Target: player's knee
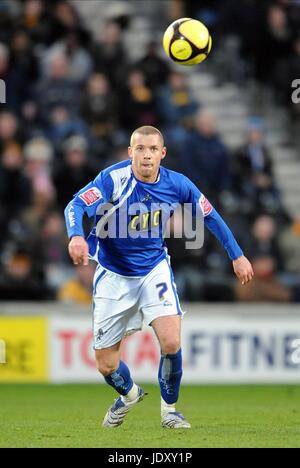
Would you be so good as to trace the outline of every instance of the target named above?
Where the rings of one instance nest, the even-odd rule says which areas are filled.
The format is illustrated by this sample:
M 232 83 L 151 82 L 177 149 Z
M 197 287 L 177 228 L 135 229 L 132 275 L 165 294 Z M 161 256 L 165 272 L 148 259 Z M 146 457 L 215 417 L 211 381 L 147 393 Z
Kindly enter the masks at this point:
M 161 343 L 161 350 L 163 354 L 176 354 L 179 350 L 181 346 L 180 345 L 180 341 L 179 341 L 175 339 L 168 339 Z
M 98 371 L 105 377 L 110 375 L 116 371 L 118 366 L 115 366 L 117 365 L 111 363 L 107 363 L 103 361 L 97 360 L 96 363 Z

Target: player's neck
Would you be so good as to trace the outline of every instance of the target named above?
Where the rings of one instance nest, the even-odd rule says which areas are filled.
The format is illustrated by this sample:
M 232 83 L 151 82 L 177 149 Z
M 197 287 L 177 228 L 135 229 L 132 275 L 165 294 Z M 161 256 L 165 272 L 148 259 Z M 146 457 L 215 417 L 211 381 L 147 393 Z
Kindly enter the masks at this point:
M 135 177 L 138 181 L 146 183 L 154 183 L 157 181 L 159 174 L 159 168 L 158 170 L 153 176 L 145 177 L 140 174 L 136 171 L 134 167 L 132 167 L 132 170 Z

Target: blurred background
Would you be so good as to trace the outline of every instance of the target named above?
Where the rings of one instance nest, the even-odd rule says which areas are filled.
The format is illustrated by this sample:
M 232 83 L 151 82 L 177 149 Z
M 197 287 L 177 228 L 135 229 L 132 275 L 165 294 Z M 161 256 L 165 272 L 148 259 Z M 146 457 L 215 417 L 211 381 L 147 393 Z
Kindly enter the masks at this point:
M 169 241 L 178 290 L 182 299 L 192 301 L 270 301 L 291 302 L 300 300 L 300 210 L 299 183 L 300 105 L 292 102 L 292 82 L 300 76 L 300 2 L 285 0 L 263 1 L 247 0 L 241 1 L 137 1 L 57 0 L 50 3 L 42 0 L 0 0 L 0 78 L 6 82 L 6 104 L 0 104 L 0 296 L 4 300 L 54 300 L 90 303 L 90 283 L 94 267 L 74 270 L 68 259 L 63 210 L 74 194 L 106 166 L 126 158 L 129 135 L 136 127 L 147 124 L 160 127 L 165 136 L 169 154 L 164 165 L 189 176 L 220 211 L 232 228 L 246 254 L 254 263 L 256 278 L 247 288 L 240 288 L 233 277 L 231 264 L 215 240 L 207 233 L 205 247 L 199 251 L 185 250 L 179 239 Z M 200 66 L 188 68 L 172 64 L 164 55 L 161 43 L 163 32 L 171 21 L 184 16 L 200 19 L 208 26 L 213 37 L 213 50 L 208 60 Z
M 256 277 L 247 287 L 241 287 L 235 279 L 226 254 L 210 234 L 206 234 L 205 247 L 200 250 L 185 250 L 181 239 L 168 240 L 179 295 L 184 302 L 201 302 L 202 310 L 209 310 L 207 303 L 282 303 L 281 313 L 299 312 L 300 288 L 300 104 L 292 99 L 294 80 L 300 79 L 300 2 L 296 0 L 203 0 L 195 2 L 180 0 L 147 1 L 53 0 L 0 0 L 0 77 L 6 84 L 6 104 L 0 104 L 0 300 L 0 314 L 31 312 L 35 307 L 26 309 L 24 301 L 39 302 L 38 310 L 45 311 L 40 301 L 46 301 L 51 311 L 70 303 L 82 307 L 91 305 L 91 283 L 95 266 L 73 268 L 68 257 L 63 211 L 71 197 L 101 170 L 109 165 L 127 158 L 127 147 L 131 132 L 140 125 L 155 125 L 163 131 L 168 149 L 165 165 L 190 177 L 221 213 L 235 234 L 245 253 L 253 261 Z M 164 30 L 175 19 L 187 16 L 201 20 L 208 26 L 213 38 L 213 49 L 208 59 L 199 66 L 189 68 L 175 65 L 164 55 L 161 43 Z M 21 301 L 20 306 L 9 307 L 8 301 Z

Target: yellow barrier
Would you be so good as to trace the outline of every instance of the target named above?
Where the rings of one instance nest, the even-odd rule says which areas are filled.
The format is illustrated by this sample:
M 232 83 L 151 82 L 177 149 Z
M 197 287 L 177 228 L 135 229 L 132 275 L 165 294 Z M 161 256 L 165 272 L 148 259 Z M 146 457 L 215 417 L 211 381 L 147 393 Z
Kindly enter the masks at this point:
M 48 321 L 46 318 L 34 317 L 2 317 L 0 320 L 0 340 L 2 344 L 2 365 L 0 362 L 0 382 L 49 382 L 48 357 Z

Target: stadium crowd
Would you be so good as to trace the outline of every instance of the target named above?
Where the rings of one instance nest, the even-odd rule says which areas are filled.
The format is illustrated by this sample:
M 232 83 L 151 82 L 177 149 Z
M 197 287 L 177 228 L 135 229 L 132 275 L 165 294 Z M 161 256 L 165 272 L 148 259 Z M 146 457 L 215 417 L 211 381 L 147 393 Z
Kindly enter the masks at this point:
M 206 235 L 205 248 L 198 250 L 184 250 L 184 239 L 169 239 L 168 244 L 180 297 L 185 300 L 224 301 L 264 301 L 291 302 L 300 300 L 300 217 L 291 220 L 283 205 L 273 172 L 271 155 L 265 142 L 263 124 L 260 119 L 251 119 L 244 145 L 234 153 L 228 149 L 217 132 L 214 116 L 195 101 L 189 88 L 186 75 L 172 68 L 159 52 L 159 44 L 150 41 L 140 61 L 132 63 L 122 39 L 124 32 L 130 25 L 130 18 L 111 18 L 105 24 L 99 37 L 95 37 L 84 23 L 71 1 L 59 0 L 48 2 L 41 0 L 1 0 L 0 5 L 0 78 L 6 82 L 6 103 L 0 105 L 0 300 L 56 300 L 89 303 L 91 299 L 90 290 L 94 266 L 73 268 L 68 257 L 63 210 L 73 195 L 107 165 L 127 158 L 128 141 L 132 130 L 141 125 L 157 125 L 165 136 L 168 153 L 165 163 L 167 167 L 185 173 L 207 196 L 228 222 L 245 252 L 253 262 L 256 274 L 255 280 L 243 289 L 233 277 L 231 265 L 222 249 L 210 235 Z M 247 15 L 241 10 L 243 3 L 227 1 L 226 15 L 217 0 L 203 3 L 203 10 L 195 11 L 195 2 L 171 2 L 170 14 L 175 11 L 195 17 L 200 15 L 215 35 L 217 48 L 220 35 L 234 32 L 240 39 L 243 60 L 248 64 L 247 72 L 259 82 L 281 90 L 275 94 L 288 107 L 286 83 L 299 71 L 300 7 L 289 1 L 259 2 L 261 7 L 255 12 L 256 1 L 244 2 L 249 11 Z M 294 106 L 290 117 L 297 120 L 300 114 Z

